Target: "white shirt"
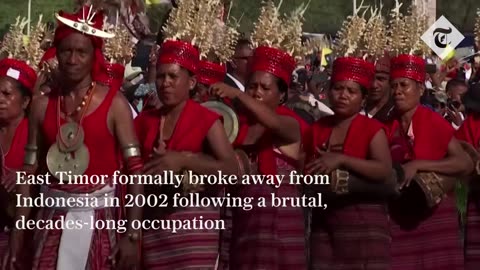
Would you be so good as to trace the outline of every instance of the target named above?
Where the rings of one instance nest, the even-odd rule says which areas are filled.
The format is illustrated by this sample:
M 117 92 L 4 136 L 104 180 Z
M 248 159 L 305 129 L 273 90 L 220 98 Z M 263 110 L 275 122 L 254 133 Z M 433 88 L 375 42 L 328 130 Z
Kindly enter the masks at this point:
M 374 115 L 368 114 L 367 115 L 364 109 L 362 109 L 359 114 L 365 116 L 367 116 L 369 118 L 373 118 Z
M 313 94 L 309 93 L 308 100 L 308 101 L 311 105 L 315 107 L 322 112 L 327 115 L 334 115 L 334 112 L 326 105 L 322 102 L 316 99 Z
M 131 104 L 129 103 L 130 108 L 132 112 L 133 119 L 135 119 L 138 115 L 138 114 Z
M 457 130 L 461 127 L 459 126 L 457 126 L 454 122 L 450 123 L 452 124 L 452 127 L 456 130 Z M 464 117 L 463 113 L 460 112 L 460 117 L 463 123 L 464 119 L 465 121 L 465 115 Z M 443 116 L 445 117 L 448 115 L 446 114 Z
M 232 79 L 238 88 L 243 92 L 245 91 L 245 86 L 233 76 L 228 73 L 227 72 L 227 76 Z

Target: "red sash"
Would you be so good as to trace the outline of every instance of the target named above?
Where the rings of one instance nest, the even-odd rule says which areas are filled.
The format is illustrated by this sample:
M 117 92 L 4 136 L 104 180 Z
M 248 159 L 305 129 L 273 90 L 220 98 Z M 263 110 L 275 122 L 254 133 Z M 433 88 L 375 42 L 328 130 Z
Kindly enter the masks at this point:
M 434 112 L 423 106 L 418 106 L 412 118 L 412 126 L 414 137 L 414 141 L 407 144 L 410 148 L 408 152 L 412 155 L 410 159 L 429 160 L 439 160 L 445 157 L 447 153 L 449 143 L 453 137 L 455 131 L 451 125 L 443 118 L 439 114 Z M 386 122 L 389 131 L 387 135 L 390 141 L 391 146 L 394 146 L 392 144 L 398 136 L 395 136 L 398 132 L 401 126 L 399 121 L 395 117 Z M 400 132 L 400 134 L 405 134 L 404 132 Z M 406 140 L 405 136 L 401 136 Z M 397 159 L 393 157 L 395 161 Z
M 346 155 L 357 158 L 366 159 L 368 156 L 370 143 L 373 138 L 383 127 L 381 123 L 374 119 L 371 119 L 362 115 L 358 114 L 352 121 L 348 129 L 343 145 L 343 153 Z M 313 124 L 308 137 L 309 141 L 307 144 L 307 160 L 313 159 L 316 153 L 316 148 L 324 148 L 328 142 L 334 127 L 334 116 L 328 116 L 319 120 Z
M 457 131 L 455 135 L 457 139 L 464 141 L 465 141 L 470 144 L 476 148 L 478 148 L 480 144 L 480 114 L 475 113 L 473 114 L 469 114 L 461 126 Z
M 17 170 L 21 169 L 24 163 L 25 147 L 27 143 L 28 137 L 28 119 L 24 118 L 17 127 L 9 149 L 5 157 L 5 166 L 10 169 Z
M 259 140 L 256 144 L 256 146 L 258 149 L 258 169 L 260 174 L 267 175 L 273 175 L 277 174 L 277 170 L 276 159 L 274 150 L 272 135 L 270 132 L 266 132 Z M 248 129 L 253 123 L 252 117 L 251 117 L 246 113 L 240 113 L 239 118 L 240 124 L 239 133 L 233 145 L 238 146 L 242 145 L 248 133 Z M 299 123 L 300 127 L 302 142 L 304 137 L 307 133 L 309 127 L 308 124 L 291 110 L 284 106 L 278 106 L 276 110 L 276 114 L 293 117 Z
M 202 106 L 191 100 L 188 100 L 184 107 L 176 124 L 172 135 L 167 144 L 167 149 L 178 151 L 187 151 L 196 153 L 202 151 L 204 141 L 210 129 L 216 120 L 221 120 L 220 115 Z M 145 159 L 152 155 L 153 149 L 156 145 L 159 134 L 159 128 L 161 123 L 160 110 L 150 110 L 144 111 L 135 119 L 135 126 L 139 141 L 142 145 L 142 153 Z

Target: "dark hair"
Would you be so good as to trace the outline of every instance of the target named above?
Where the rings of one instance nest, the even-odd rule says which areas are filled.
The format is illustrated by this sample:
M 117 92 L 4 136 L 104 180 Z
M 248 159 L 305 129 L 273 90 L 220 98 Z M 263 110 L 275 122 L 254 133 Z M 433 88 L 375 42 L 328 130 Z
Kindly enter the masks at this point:
M 19 82 L 19 81 L 9 77 L 6 78 L 10 78 L 13 83 L 14 83 L 14 87 L 19 90 L 21 95 L 24 97 L 32 97 L 32 94 L 30 90 Z
M 236 49 L 240 48 L 244 46 L 252 46 L 252 45 L 251 41 L 245 38 L 242 38 L 238 39 L 236 46 Z
M 20 92 L 23 98 L 30 98 L 30 103 L 25 110 L 25 114 L 27 114 L 29 113 L 29 109 L 31 102 L 32 95 L 31 91 L 20 83 L 19 81 L 15 80 L 15 86 Z
M 276 76 L 277 80 L 277 85 L 278 89 L 281 94 L 284 94 L 284 98 L 285 99 L 281 100 L 281 104 L 284 104 L 288 99 L 288 90 L 289 88 L 287 83 L 283 80 L 277 77 Z
M 238 39 L 237 42 L 236 47 L 235 45 L 235 50 L 237 50 L 245 46 L 252 47 L 252 43 L 248 39 L 241 37 L 243 38 Z M 227 73 L 233 73 L 233 69 L 234 70 L 230 61 L 229 61 L 226 63 L 227 67 Z M 234 59 L 229 59 L 232 60 Z
M 362 94 L 362 97 L 365 97 L 368 93 L 368 91 L 366 87 L 360 85 L 360 89 Z
M 453 80 L 448 81 L 446 85 L 446 90 L 447 92 L 451 90 L 456 87 L 460 87 L 462 86 L 467 88 L 468 86 L 464 81 L 456 79 L 451 79 Z

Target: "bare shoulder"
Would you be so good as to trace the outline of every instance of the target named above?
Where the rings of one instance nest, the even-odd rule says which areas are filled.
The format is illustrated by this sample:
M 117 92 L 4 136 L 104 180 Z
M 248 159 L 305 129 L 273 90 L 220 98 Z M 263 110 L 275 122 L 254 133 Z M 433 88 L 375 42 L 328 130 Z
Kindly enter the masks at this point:
M 119 91 L 118 91 L 113 98 L 113 100 L 112 102 L 115 107 L 124 108 L 130 108 L 129 103 L 124 94 Z
M 93 97 L 94 101 L 97 101 L 97 103 L 101 103 L 105 98 L 110 90 L 109 87 L 106 86 L 101 84 L 97 84 L 95 87 L 95 92 Z
M 111 107 L 110 112 L 114 118 L 124 122 L 126 118 L 134 119 L 133 118 L 133 116 L 131 108 L 128 101 L 124 95 L 119 91 L 118 91 L 113 98 Z

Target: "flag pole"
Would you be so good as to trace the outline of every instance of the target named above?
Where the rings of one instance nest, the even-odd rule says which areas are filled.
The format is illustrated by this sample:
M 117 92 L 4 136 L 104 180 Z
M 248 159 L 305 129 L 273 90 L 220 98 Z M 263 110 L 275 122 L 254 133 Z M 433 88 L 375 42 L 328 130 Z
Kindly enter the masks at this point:
M 30 32 L 31 16 L 31 0 L 28 0 L 28 12 L 27 10 L 28 14 L 27 31 L 27 36 L 30 36 Z

